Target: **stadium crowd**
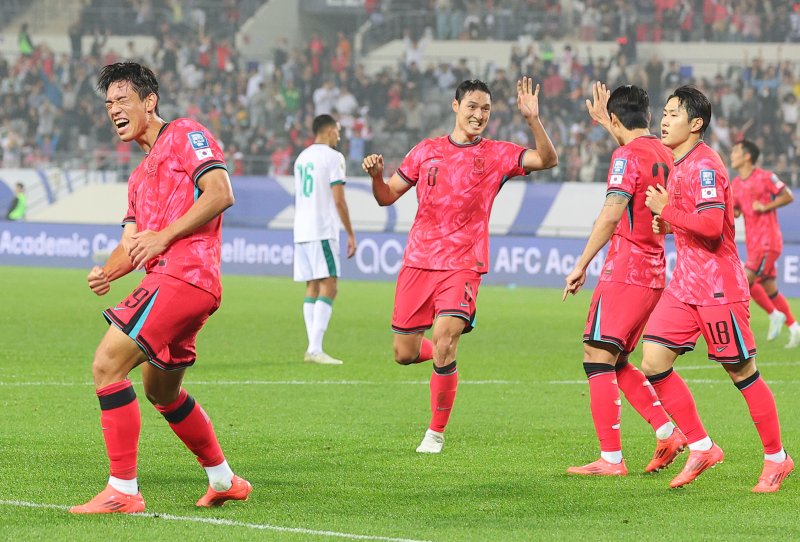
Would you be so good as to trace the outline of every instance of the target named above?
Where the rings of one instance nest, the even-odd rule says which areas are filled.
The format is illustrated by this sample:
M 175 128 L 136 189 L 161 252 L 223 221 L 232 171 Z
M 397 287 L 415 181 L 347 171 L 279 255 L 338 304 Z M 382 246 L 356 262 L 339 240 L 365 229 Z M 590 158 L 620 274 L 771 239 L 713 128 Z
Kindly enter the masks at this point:
M 286 37 L 277 37 L 271 57 L 262 62 L 244 61 L 227 34 L 173 33 L 178 22 L 167 19 L 158 28 L 153 51 L 138 50 L 132 40 L 123 52 L 109 49 L 104 35 L 96 31 L 89 50 L 74 48 L 70 54 L 56 54 L 34 35 L 30 38 L 32 51 L 0 56 L 0 149 L 4 167 L 32 167 L 54 163 L 92 166 L 128 172 L 137 150 L 111 137 L 103 105 L 93 89 L 99 67 L 123 58 L 144 62 L 158 72 L 161 84 L 161 111 L 163 118 L 192 117 L 207 125 L 224 145 L 233 174 L 290 174 L 293 158 L 310 141 L 310 121 L 318 114 L 333 113 L 344 127 L 342 146 L 351 174 L 357 174 L 362 157 L 373 151 L 385 154 L 388 168 L 394 167 L 420 137 L 447 133 L 451 127 L 450 104 L 454 87 L 462 80 L 475 77 L 488 81 L 494 94 L 493 114 L 486 136 L 532 145 L 529 132 L 514 108 L 516 78 L 526 73 L 542 84 L 542 117 L 561 158 L 559 167 L 537 175 L 538 180 L 591 182 L 604 180 L 612 145 L 606 134 L 589 120 L 584 103 L 594 80 L 604 81 L 612 88 L 629 82 L 649 89 L 655 127 L 666 95 L 677 86 L 692 82 L 713 99 L 715 114 L 708 140 L 725 158 L 732 144 L 746 136 L 764 149 L 762 163 L 792 185 L 800 185 L 799 128 L 800 75 L 797 64 L 790 61 L 772 64 L 757 57 L 710 78 L 692 78 L 691 67 L 654 58 L 637 59 L 623 42 L 612 58 L 593 57 L 581 62 L 569 45 L 557 52 L 547 39 L 514 48 L 506 66 L 483 66 L 477 74 L 465 58 L 455 63 L 423 64 L 419 49 L 436 31 L 430 27 L 420 40 L 405 31 L 406 51 L 396 64 L 372 75 L 354 60 L 351 37 L 340 32 L 335 36 L 311 35 L 305 42 L 293 47 Z M 559 4 L 541 0 L 528 2 L 531 6 Z

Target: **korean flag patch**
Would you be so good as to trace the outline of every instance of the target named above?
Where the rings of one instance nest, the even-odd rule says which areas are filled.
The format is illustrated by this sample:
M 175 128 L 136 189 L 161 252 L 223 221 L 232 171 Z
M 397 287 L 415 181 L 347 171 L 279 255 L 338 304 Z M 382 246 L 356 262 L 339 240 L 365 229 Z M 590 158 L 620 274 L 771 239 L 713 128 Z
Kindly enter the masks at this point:
M 612 172 L 611 170 L 612 175 L 623 175 L 625 171 L 628 160 L 619 158 L 614 160 L 612 167 Z
M 701 189 L 701 198 L 704 199 L 709 199 L 716 198 L 717 194 L 716 187 L 706 187 Z
M 701 188 L 715 187 L 716 185 L 715 175 L 715 171 L 711 170 L 701 170 L 700 173 Z
M 612 174 L 609 178 L 609 184 L 612 185 L 621 185 L 623 177 L 619 174 Z

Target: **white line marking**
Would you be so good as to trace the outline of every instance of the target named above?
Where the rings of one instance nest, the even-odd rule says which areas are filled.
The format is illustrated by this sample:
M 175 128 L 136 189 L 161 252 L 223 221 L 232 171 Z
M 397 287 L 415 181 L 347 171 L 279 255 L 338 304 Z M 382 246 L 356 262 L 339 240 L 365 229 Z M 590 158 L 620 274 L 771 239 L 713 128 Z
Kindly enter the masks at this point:
M 149 518 L 173 521 L 189 522 L 237 527 L 259 530 L 303 534 L 308 535 L 333 537 L 354 540 L 368 540 L 384 542 L 430 542 L 423 540 L 356 534 L 292 527 L 285 527 L 266 524 L 245 523 L 226 519 L 184 516 L 177 516 L 169 514 L 153 513 L 130 514 L 129 517 Z M 12 500 L 0 500 L 1 505 L 31 508 L 48 509 L 67 511 L 71 507 L 62 505 L 38 503 Z
M 228 380 L 212 381 L 187 381 L 186 385 L 211 385 L 215 386 L 264 385 L 396 385 L 428 385 L 429 381 L 425 380 L 413 381 L 362 381 L 354 380 L 332 381 L 310 381 L 294 380 L 278 381 L 254 380 L 232 381 Z M 35 381 L 31 382 L 17 381 L 19 382 L 0 382 L 0 387 L 18 387 L 53 386 L 60 387 L 83 386 L 93 386 L 92 382 Z M 458 383 L 464 385 L 516 385 L 526 383 L 522 381 L 502 380 L 466 380 Z M 140 381 L 133 381 L 134 384 L 141 385 Z

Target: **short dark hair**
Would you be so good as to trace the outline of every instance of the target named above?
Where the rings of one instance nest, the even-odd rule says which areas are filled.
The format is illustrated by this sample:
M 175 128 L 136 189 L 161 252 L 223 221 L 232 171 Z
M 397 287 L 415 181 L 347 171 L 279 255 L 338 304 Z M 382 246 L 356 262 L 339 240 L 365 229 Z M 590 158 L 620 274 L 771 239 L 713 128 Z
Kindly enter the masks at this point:
M 754 142 L 744 139 L 737 143 L 741 145 L 743 152 L 750 155 L 752 164 L 755 164 L 758 160 L 760 156 L 760 149 Z
M 317 116 L 313 119 L 312 126 L 312 131 L 315 136 L 319 134 L 323 130 L 330 126 L 334 126 L 338 123 L 335 118 L 328 114 L 322 114 Z
M 491 100 L 491 92 L 487 84 L 481 80 L 473 79 L 463 81 L 457 88 L 455 94 L 455 99 L 459 104 L 467 93 L 474 91 L 479 91 L 488 94 Z
M 707 97 L 699 90 L 695 87 L 690 85 L 685 85 L 678 88 L 668 97 L 667 102 L 673 98 L 678 98 L 680 104 L 686 110 L 689 121 L 700 117 L 703 121 L 703 125 L 700 131 L 701 138 L 709 126 L 712 113 L 711 105 Z
M 113 84 L 122 81 L 128 82 L 142 101 L 151 94 L 155 94 L 157 98 L 155 113 L 159 115 L 158 106 L 160 99 L 158 91 L 159 85 L 155 75 L 152 70 L 136 62 L 120 62 L 104 66 L 100 72 L 96 88 L 104 94 L 107 93 L 109 87 Z
M 648 128 L 649 122 L 648 114 L 649 112 L 649 98 L 647 92 L 642 88 L 632 85 L 625 85 L 619 87 L 613 91 L 607 104 L 608 113 L 616 115 L 624 127 L 629 130 L 640 128 Z

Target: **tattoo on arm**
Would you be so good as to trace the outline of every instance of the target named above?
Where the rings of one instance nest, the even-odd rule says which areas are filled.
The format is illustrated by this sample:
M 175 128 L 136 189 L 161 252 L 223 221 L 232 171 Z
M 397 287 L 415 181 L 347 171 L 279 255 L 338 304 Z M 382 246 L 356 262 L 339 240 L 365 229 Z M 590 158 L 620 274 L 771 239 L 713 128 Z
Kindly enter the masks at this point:
M 625 196 L 620 194 L 613 193 L 607 195 L 604 206 L 610 207 L 620 205 L 626 206 L 629 202 L 629 198 Z

